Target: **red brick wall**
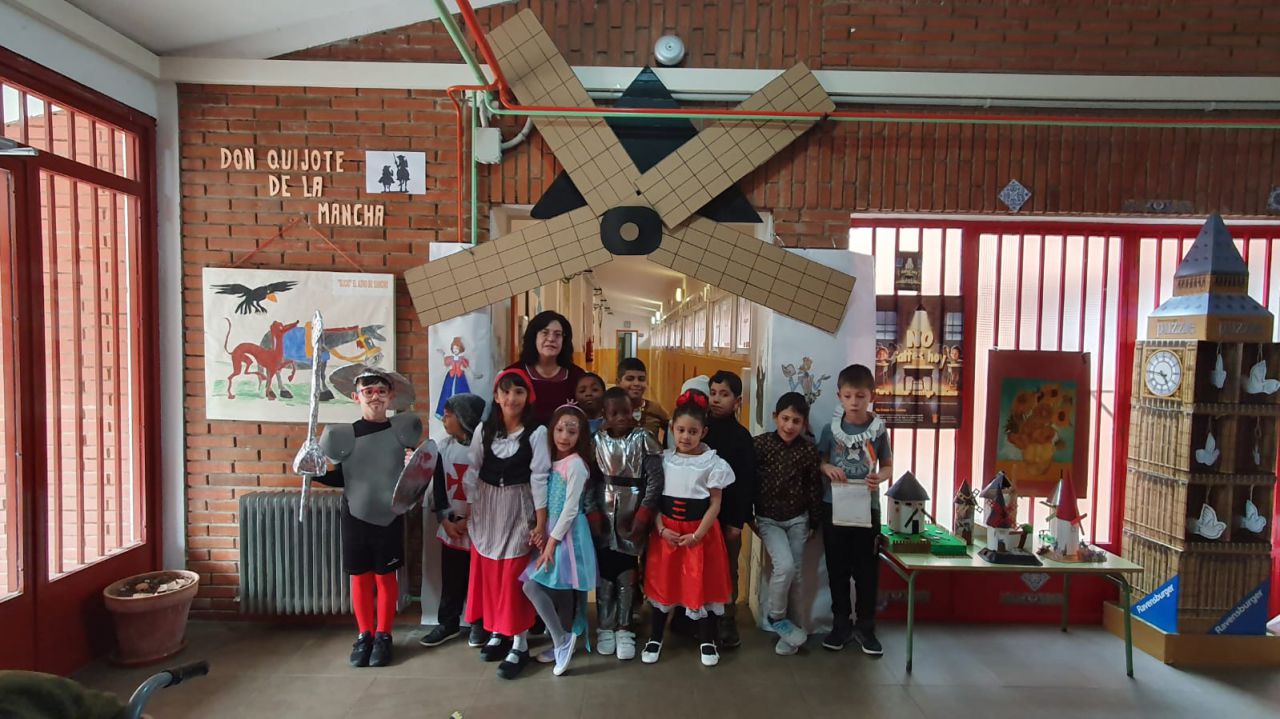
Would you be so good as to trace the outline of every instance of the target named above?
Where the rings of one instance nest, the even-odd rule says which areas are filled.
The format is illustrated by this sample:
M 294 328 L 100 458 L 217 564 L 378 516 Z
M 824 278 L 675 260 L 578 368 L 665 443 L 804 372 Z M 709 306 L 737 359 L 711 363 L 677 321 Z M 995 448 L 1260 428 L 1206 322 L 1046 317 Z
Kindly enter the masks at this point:
M 1270 0 L 914 0 L 773 0 L 681 0 L 668 2 L 531 0 L 477 10 L 482 25 L 492 27 L 524 7 L 533 8 L 571 64 L 636 66 L 652 61 L 652 46 L 660 35 L 675 31 L 686 42 L 688 67 L 775 68 L 803 60 L 812 68 L 837 68 L 1134 74 L 1272 75 L 1280 54 L 1280 5 Z M 434 22 L 417 24 L 296 53 L 290 58 L 442 62 L 457 62 L 460 58 L 442 27 Z
M 207 577 L 195 607 L 206 614 L 236 611 L 236 497 L 263 487 L 298 486 L 288 467 L 305 431 L 301 425 L 212 422 L 205 420 L 200 272 L 204 266 L 228 266 L 270 237 L 296 211 L 310 208 L 314 201 L 266 197 L 265 174 L 218 170 L 218 146 L 305 146 L 348 150 L 348 158 L 360 158 L 360 149 L 404 148 L 428 152 L 428 195 L 407 200 L 388 199 L 387 228 L 319 228 L 367 270 L 399 273 L 424 260 L 430 240 L 452 240 L 456 219 L 452 109 L 442 93 L 221 86 L 180 87 L 182 161 L 187 437 L 189 566 Z M 995 195 L 1011 177 L 1024 182 L 1034 194 L 1022 213 L 1119 214 L 1124 200 L 1156 198 L 1191 201 L 1196 213 L 1263 214 L 1273 167 L 1280 165 L 1273 132 L 894 125 L 830 124 L 813 131 L 741 183 L 756 207 L 773 212 L 783 242 L 813 246 L 843 245 L 850 211 L 908 211 L 1006 214 Z M 556 165 L 536 132 L 498 167 L 482 167 L 481 226 L 491 203 L 533 203 L 554 176 Z M 319 239 L 303 236 L 275 243 L 246 266 L 341 270 L 345 267 Z M 398 289 L 397 364 L 420 388 L 426 385 L 425 339 L 402 284 Z M 404 57 L 400 43 L 423 38 L 417 26 L 329 48 L 365 48 L 387 41 L 390 57 L 370 54 L 373 59 L 449 59 L 439 44 L 423 43 L 439 55 Z M 345 173 L 333 177 L 333 199 L 354 199 L 363 195 L 361 173 Z M 729 45 L 722 66 L 781 65 L 770 56 L 735 56 Z M 632 62 L 623 55 L 588 52 L 585 38 L 572 62 Z M 591 4 L 565 3 L 585 8 L 552 16 L 561 29 Z M 692 28 L 692 6 L 681 3 L 674 14 L 689 13 L 679 26 Z M 595 18 L 624 5 L 601 2 Z M 989 4 L 960 4 L 964 8 L 1006 8 Z M 1185 71 L 1223 69 L 1206 63 Z M 931 5 L 943 13 L 959 9 Z M 1008 9 L 1040 6 L 1014 3 Z

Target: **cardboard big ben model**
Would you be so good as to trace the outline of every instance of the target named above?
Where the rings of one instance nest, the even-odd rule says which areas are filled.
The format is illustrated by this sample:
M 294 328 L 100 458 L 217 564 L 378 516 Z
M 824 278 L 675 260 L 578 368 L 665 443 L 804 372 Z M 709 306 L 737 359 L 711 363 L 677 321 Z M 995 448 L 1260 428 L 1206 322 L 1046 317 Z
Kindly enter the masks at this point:
M 1272 553 L 1268 520 L 1274 505 L 1277 423 L 1280 413 L 1280 346 L 1273 342 L 1274 317 L 1248 294 L 1248 269 L 1220 216 L 1214 215 L 1206 222 L 1175 273 L 1173 295 L 1150 315 L 1146 340 L 1136 343 L 1122 551 L 1145 569 L 1135 580 L 1135 605 L 1166 633 L 1263 634 Z

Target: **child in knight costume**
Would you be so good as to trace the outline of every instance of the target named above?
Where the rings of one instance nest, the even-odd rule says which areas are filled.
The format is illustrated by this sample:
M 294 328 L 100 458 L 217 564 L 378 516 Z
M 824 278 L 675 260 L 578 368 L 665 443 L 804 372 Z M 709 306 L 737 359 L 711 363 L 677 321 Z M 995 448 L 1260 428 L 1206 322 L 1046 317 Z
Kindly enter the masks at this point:
M 353 396 L 360 406 L 363 418 L 351 424 L 327 425 L 319 442 L 323 452 L 336 466 L 316 481 L 343 489 L 341 532 L 344 569 L 351 575 L 352 602 L 359 632 L 350 657 L 352 666 L 386 666 L 391 660 L 392 641 L 391 632 L 399 591 L 396 572 L 404 563 L 404 519 L 392 509 L 393 493 L 405 464 L 405 450 L 416 447 L 423 430 L 420 418 L 404 411 L 388 419 L 387 412 L 393 403 L 394 385 L 391 375 L 371 368 L 357 376 Z
M 639 557 L 643 551 L 651 519 L 659 507 L 663 484 L 662 449 L 650 433 L 638 426 L 626 391 L 616 387 L 605 392 L 603 406 L 604 426 L 595 436 L 596 460 L 605 478 L 597 492 L 604 518 L 598 544 L 599 583 L 597 588 L 598 652 L 627 660 L 635 658 L 635 635 L 630 629 L 638 582 Z

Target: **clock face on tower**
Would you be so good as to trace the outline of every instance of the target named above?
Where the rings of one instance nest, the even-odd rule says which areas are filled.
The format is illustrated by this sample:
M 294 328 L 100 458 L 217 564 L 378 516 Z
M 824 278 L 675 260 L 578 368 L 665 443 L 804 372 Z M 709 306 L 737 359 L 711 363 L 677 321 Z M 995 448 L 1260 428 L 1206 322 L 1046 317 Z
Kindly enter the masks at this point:
M 1145 369 L 1145 383 L 1149 392 L 1158 397 L 1168 397 L 1174 394 L 1181 385 L 1182 377 L 1182 367 L 1180 358 L 1175 354 L 1167 350 L 1158 350 L 1147 357 Z

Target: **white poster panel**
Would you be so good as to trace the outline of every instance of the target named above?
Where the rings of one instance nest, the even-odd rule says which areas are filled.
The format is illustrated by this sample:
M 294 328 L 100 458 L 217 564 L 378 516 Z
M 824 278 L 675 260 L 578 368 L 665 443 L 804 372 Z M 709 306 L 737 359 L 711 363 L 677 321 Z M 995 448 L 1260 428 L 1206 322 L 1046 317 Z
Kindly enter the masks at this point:
M 372 194 L 395 193 L 417 195 L 426 194 L 426 153 L 410 151 L 383 151 L 367 150 L 365 154 L 366 193 Z
M 311 318 L 318 309 L 324 318 L 321 356 L 322 391 L 319 420 L 323 423 L 356 421 L 359 417 L 359 407 L 343 389 L 352 383 L 359 365 L 364 364 L 395 371 L 395 275 L 232 268 L 204 268 L 202 277 L 206 418 L 212 420 L 236 420 L 260 422 L 304 422 L 308 421 L 313 357 L 310 336 Z
M 429 405 L 424 406 L 422 414 L 427 421 L 429 436 L 438 442 L 446 436 L 442 422 L 445 401 L 456 394 L 471 393 L 491 402 L 493 378 L 495 374 L 495 348 L 491 311 L 488 307 L 428 327 L 429 377 Z M 424 512 L 422 585 L 420 593 L 423 625 L 437 624 L 441 588 L 440 542 L 436 536 L 438 525 L 434 512 Z M 460 243 L 430 243 L 429 260 L 434 261 L 471 247 Z
M 758 345 L 756 352 L 764 371 L 763 396 L 757 398 L 760 431 L 773 431 L 772 410 L 781 394 L 792 391 L 803 393 L 811 402 L 810 419 L 815 440 L 820 433 L 822 425 L 830 421 L 838 405 L 836 380 L 841 369 L 854 362 L 873 368 L 875 343 L 875 295 L 874 264 L 872 256 L 841 250 L 788 248 L 793 252 L 853 276 L 856 281 L 842 322 L 835 336 L 763 308 L 756 318 L 767 324 L 752 334 L 764 340 L 765 346 Z M 831 626 L 831 603 L 820 532 L 816 532 L 807 544 L 797 586 L 793 586 L 788 612 L 791 619 L 811 633 L 828 631 Z M 760 610 L 756 615 L 762 629 L 769 611 L 768 584 L 770 565 L 767 554 L 761 551 L 762 564 L 756 597 Z

